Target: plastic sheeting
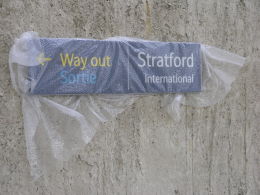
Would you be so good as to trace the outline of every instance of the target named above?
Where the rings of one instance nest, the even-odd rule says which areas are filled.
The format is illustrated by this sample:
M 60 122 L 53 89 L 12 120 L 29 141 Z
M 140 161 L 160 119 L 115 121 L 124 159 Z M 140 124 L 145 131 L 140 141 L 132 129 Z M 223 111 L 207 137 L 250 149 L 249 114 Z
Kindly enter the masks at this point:
M 27 32 L 22 34 L 20 38 L 15 40 L 15 42 L 11 49 L 9 57 L 9 66 L 13 86 L 20 95 L 22 99 L 22 107 L 27 150 L 27 155 L 31 168 L 31 173 L 34 178 L 38 178 L 42 175 L 62 166 L 63 162 L 68 159 L 79 150 L 83 148 L 85 144 L 89 143 L 98 129 L 100 124 L 113 119 L 138 99 L 141 95 L 118 95 L 114 94 L 86 95 L 47 96 L 31 95 L 27 93 L 32 81 L 28 77 L 28 67 L 35 66 L 39 64 L 35 59 L 41 52 L 41 46 L 39 40 L 38 34 L 34 32 Z M 168 113 L 176 120 L 180 120 L 180 105 L 188 105 L 196 107 L 202 107 L 214 105 L 226 96 L 231 89 L 231 85 L 238 75 L 240 69 L 245 62 L 245 58 L 229 52 L 213 47 L 201 44 L 202 78 L 202 92 L 197 93 L 175 94 L 164 94 L 162 103 Z M 114 37 L 108 39 L 122 41 L 133 40 L 137 41 L 141 39 L 135 39 L 124 37 Z

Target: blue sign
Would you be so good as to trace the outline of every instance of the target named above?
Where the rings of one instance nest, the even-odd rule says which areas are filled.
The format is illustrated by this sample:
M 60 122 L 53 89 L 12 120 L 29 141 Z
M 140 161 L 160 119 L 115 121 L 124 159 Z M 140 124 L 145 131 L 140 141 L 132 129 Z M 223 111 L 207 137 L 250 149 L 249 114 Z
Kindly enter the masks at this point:
M 104 93 L 108 94 L 149 93 L 165 93 L 188 92 L 197 92 L 201 91 L 201 57 L 200 44 L 190 43 L 146 41 L 140 40 L 136 41 L 130 40 L 126 41 L 108 40 L 72 39 L 63 38 L 41 38 L 40 41 L 43 51 L 37 58 L 39 66 L 29 67 L 29 77 L 31 81 L 30 93 L 47 95 L 50 94 L 97 94 Z

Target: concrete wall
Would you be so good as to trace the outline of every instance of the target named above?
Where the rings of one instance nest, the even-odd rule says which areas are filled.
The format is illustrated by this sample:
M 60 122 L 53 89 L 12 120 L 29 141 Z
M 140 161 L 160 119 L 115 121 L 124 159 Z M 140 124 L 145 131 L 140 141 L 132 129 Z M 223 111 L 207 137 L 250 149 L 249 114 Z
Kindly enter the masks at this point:
M 72 0 L 64 1 L 44 0 L 40 1 L 28 0 L 0 0 L 0 140 L 0 194 L 89 194 L 145 194 L 149 195 L 158 194 L 213 194 L 260 195 L 260 189 L 260 64 L 252 63 L 241 71 L 240 76 L 234 84 L 231 91 L 227 97 L 216 105 L 211 107 L 198 109 L 182 106 L 181 119 L 179 123 L 173 121 L 160 106 L 160 96 L 151 96 L 142 98 L 112 121 L 104 124 L 91 143 L 84 148 L 84 152 L 73 157 L 70 161 L 66 162 L 63 169 L 53 173 L 46 182 L 42 178 L 34 183 L 29 172 L 23 128 L 20 98 L 12 88 L 8 68 L 8 52 L 15 38 L 23 32 L 31 30 L 39 32 L 41 36 L 54 37 L 88 37 L 101 39 L 112 36 L 129 36 L 164 41 L 194 41 L 219 47 L 246 56 L 260 57 L 260 0 L 254 0 L 171 0 L 156 1 L 134 0 L 129 1 L 101 0 Z

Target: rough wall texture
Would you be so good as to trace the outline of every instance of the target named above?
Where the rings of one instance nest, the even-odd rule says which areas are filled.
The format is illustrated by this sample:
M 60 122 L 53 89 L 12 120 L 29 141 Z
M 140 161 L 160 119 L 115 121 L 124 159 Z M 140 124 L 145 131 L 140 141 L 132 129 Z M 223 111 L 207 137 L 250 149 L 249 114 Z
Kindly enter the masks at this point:
M 233 194 L 240 195 L 245 194 L 256 195 L 260 193 L 260 64 L 254 63 L 243 69 L 229 94 L 225 99 L 214 106 L 200 109 L 183 106 L 181 114 L 182 118 L 179 123 L 173 121 L 160 106 L 160 96 L 151 96 L 142 98 L 113 121 L 104 124 L 91 143 L 85 147 L 83 152 L 64 164 L 64 168 L 48 176 L 47 180 L 41 179 L 34 182 L 30 176 L 23 129 L 20 99 L 11 86 L 8 65 L 8 53 L 13 40 L 23 32 L 31 30 L 39 32 L 41 36 L 54 37 L 80 37 L 103 38 L 114 36 L 129 36 L 164 41 L 194 41 L 219 47 L 246 56 L 260 57 L 260 0 L 209 0 L 205 1 L 195 0 L 169 0 L 157 1 L 133 0 L 129 1 L 103 0 L 56 0 L 35 1 L 31 0 L 0 0 L 0 140 L 0 194 L 111 194 L 164 194 Z

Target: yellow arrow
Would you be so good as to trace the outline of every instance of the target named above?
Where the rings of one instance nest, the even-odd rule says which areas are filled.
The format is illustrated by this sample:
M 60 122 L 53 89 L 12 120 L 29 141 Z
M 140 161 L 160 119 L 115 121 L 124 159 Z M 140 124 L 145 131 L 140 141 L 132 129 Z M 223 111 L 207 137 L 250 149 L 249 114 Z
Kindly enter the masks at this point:
M 38 57 L 37 58 L 38 63 L 40 63 L 42 65 L 46 64 L 44 63 L 49 61 L 53 59 L 51 58 L 45 57 L 44 53 L 40 53 Z

